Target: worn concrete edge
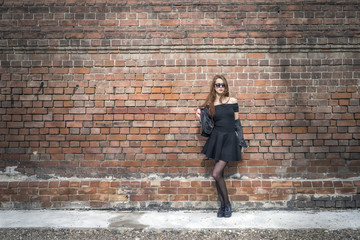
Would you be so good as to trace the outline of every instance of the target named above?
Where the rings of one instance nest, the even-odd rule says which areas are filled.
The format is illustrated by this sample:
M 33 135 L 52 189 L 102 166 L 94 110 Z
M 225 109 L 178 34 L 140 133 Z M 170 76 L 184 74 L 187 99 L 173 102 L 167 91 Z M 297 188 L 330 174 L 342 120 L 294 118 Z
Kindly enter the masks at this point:
M 98 229 L 121 230 L 140 230 L 144 231 L 163 230 L 195 230 L 210 230 L 214 231 L 227 230 L 244 230 L 248 229 L 273 230 L 295 230 L 322 229 L 331 230 L 360 229 L 360 214 L 360 210 L 332 211 L 270 211 L 238 211 L 232 218 L 224 219 L 218 219 L 215 212 L 209 211 L 171 211 L 165 212 L 145 211 L 133 212 L 129 211 L 125 212 L 105 211 L 83 211 L 43 210 L 42 211 L 32 210 L 31 211 L 24 210 L 20 211 L 0 211 L 0 216 L 6 214 L 19 214 L 24 216 L 17 221 L 23 221 L 26 223 L 26 215 L 31 217 L 32 214 L 38 217 L 42 214 L 46 217 L 51 215 L 54 219 L 52 219 L 52 226 L 28 226 L 19 224 L 14 227 L 0 227 L 0 229 L 16 229 L 20 228 L 33 229 Z M 87 226 L 79 227 L 78 223 L 74 222 L 74 226 L 65 228 L 62 222 L 57 219 L 63 214 L 62 219 L 66 217 L 65 222 L 76 220 L 79 221 L 91 219 L 91 216 L 96 217 L 94 224 L 90 222 Z M 323 227 L 318 227 L 318 223 L 307 222 L 303 228 L 304 224 L 298 224 L 291 219 L 297 217 L 307 220 L 319 217 L 320 225 Z M 348 215 L 350 220 L 356 217 L 359 221 L 352 223 L 351 227 L 347 227 L 347 223 L 343 221 Z M 271 218 L 283 216 L 284 220 L 275 219 L 278 225 L 271 225 Z M 244 218 L 250 220 L 242 224 L 241 222 Z M 172 223 L 178 219 L 178 223 Z M 264 225 L 260 222 L 265 220 Z M 281 228 L 282 223 L 285 227 Z M 290 217 L 289 221 L 285 220 Z M 160 226 L 158 224 L 165 224 Z M 95 224 L 101 225 L 100 227 Z M 78 216 L 78 218 L 73 217 Z

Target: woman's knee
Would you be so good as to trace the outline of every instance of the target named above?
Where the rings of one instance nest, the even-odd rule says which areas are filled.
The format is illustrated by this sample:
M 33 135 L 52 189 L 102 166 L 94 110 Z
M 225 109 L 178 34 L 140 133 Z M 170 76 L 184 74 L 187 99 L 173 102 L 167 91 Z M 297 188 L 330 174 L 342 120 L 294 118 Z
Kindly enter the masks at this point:
M 212 177 L 216 180 L 217 180 L 221 179 L 222 175 L 221 173 L 215 171 L 212 173 Z

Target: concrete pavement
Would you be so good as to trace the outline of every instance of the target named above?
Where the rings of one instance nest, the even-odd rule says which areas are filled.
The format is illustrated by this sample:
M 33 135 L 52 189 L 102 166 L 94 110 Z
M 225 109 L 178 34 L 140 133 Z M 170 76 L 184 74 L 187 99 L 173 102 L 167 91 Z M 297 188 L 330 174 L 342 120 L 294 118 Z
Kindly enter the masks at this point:
M 264 210 L 260 211 L 253 211 L 247 210 L 234 212 L 232 218 L 217 218 L 215 212 L 205 211 L 187 211 L 151 212 L 130 212 L 99 210 L 1 210 L 0 213 L 0 228 L 78 228 L 127 229 L 328 229 L 332 230 L 345 229 L 360 229 L 360 210 L 308 211 Z

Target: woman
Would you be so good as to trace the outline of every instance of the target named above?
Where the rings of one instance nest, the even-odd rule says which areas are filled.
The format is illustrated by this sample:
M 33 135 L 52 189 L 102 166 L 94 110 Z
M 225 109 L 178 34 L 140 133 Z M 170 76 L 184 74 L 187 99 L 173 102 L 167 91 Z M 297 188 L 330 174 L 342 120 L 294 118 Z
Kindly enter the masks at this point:
M 228 195 L 227 189 L 224 178 L 224 169 L 228 162 L 241 160 L 241 147 L 236 133 L 235 118 L 235 112 L 238 112 L 238 108 L 237 99 L 229 97 L 229 88 L 228 83 L 225 77 L 221 75 L 216 75 L 211 83 L 210 92 L 201 108 L 206 107 L 214 122 L 214 127 L 202 151 L 207 157 L 215 160 L 215 164 L 212 175 L 216 182 L 216 188 L 221 206 L 217 214 L 218 217 L 230 217 L 232 213 L 232 210 Z M 196 115 L 200 117 L 201 113 L 201 109 L 197 109 Z

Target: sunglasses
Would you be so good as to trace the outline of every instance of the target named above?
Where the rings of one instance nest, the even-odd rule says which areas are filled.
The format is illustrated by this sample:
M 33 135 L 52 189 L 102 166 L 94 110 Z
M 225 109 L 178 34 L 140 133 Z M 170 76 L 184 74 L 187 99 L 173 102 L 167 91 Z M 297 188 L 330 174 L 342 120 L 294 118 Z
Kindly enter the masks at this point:
M 224 83 L 220 84 L 221 83 L 216 83 L 215 86 L 217 88 L 223 87 L 224 89 L 225 85 Z

